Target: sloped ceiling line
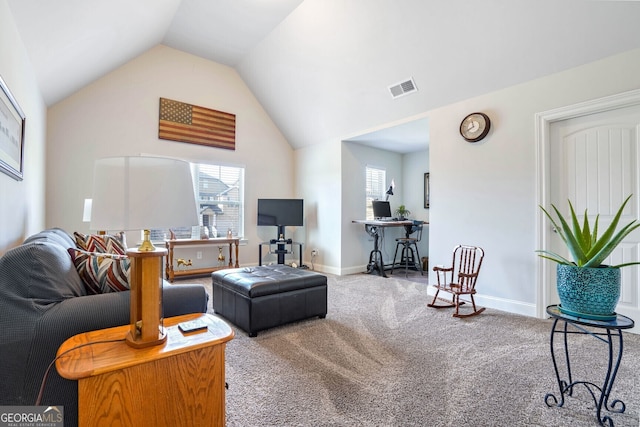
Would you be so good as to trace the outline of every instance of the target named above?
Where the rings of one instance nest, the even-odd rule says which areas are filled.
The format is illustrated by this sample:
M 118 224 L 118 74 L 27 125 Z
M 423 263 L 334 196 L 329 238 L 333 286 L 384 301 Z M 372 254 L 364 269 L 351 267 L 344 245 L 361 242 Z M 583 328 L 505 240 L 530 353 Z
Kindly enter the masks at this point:
M 135 0 L 57 0 L 53 2 L 38 0 L 6 0 L 9 6 L 39 82 L 43 97 L 50 106 L 160 43 L 235 68 L 294 149 L 317 144 L 424 113 L 430 110 L 640 47 L 636 24 L 640 18 L 640 1 L 528 0 L 492 0 L 474 8 L 469 0 L 435 1 L 413 0 Z M 419 84 L 420 92 L 394 99 L 389 94 L 387 83 L 402 75 L 411 75 Z

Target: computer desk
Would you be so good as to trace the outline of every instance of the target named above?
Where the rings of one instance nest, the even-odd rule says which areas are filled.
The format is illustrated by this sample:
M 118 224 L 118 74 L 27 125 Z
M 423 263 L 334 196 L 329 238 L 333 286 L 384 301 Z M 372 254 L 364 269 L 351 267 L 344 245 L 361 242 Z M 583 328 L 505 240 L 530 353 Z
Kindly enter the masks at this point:
M 365 224 L 365 231 L 374 238 L 374 249 L 370 252 L 369 261 L 367 267 L 367 274 L 376 271 L 383 277 L 387 277 L 384 268 L 384 264 L 381 252 L 379 248 L 379 237 L 384 232 L 384 228 L 391 227 L 405 227 L 405 233 L 408 238 L 411 228 L 414 224 L 414 220 L 395 220 L 391 221 L 387 220 L 352 220 L 352 223 L 361 224 Z M 428 222 L 423 221 L 424 226 L 428 224 Z

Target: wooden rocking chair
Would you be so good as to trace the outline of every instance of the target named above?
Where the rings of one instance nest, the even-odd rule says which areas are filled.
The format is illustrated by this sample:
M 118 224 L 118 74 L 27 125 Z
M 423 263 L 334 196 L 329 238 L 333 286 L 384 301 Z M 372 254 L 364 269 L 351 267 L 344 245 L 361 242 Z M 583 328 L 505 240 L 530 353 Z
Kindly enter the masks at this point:
M 457 245 L 453 251 L 453 259 L 451 267 L 446 268 L 440 266 L 436 266 L 432 269 L 436 272 L 437 279 L 436 292 L 432 302 L 427 306 L 437 308 L 448 308 L 455 307 L 454 317 L 468 317 L 476 315 L 484 311 L 485 308 L 477 309 L 474 299 L 475 287 L 478 275 L 484 256 L 484 252 L 482 248 L 473 246 Z M 460 300 L 460 295 L 469 295 L 473 308 L 473 312 L 466 314 L 460 314 L 459 309 L 466 302 Z M 444 291 L 452 294 L 452 300 L 448 301 L 438 297 L 440 291 Z M 446 303 L 444 304 L 437 304 L 437 300 Z

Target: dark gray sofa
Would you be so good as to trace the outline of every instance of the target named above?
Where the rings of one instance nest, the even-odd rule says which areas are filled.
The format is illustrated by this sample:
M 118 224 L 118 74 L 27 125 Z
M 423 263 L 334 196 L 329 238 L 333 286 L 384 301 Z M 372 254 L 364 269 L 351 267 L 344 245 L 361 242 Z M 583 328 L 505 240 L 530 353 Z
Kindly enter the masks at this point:
M 35 405 L 46 368 L 54 360 L 58 347 L 71 336 L 88 331 L 129 324 L 130 300 L 129 291 L 88 295 L 67 250 L 75 245 L 73 238 L 62 229 L 49 229 L 30 237 L 21 245 L 6 252 L 0 259 L 0 367 L 0 405 Z M 206 312 L 208 295 L 202 285 L 173 285 L 166 283 L 163 291 L 164 317 L 170 317 L 187 313 Z M 69 427 L 77 426 L 77 382 L 61 378 L 53 366 L 46 382 L 40 406 L 64 406 L 64 426 Z

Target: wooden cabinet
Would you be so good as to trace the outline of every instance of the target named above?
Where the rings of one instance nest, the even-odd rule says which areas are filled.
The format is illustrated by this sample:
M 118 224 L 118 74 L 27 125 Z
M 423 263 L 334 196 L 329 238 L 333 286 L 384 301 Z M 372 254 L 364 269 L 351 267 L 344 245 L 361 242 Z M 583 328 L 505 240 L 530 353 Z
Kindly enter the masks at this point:
M 166 240 L 165 243 L 168 253 L 165 271 L 166 279 L 173 283 L 175 277 L 194 275 L 204 275 L 221 269 L 239 267 L 238 259 L 239 251 L 239 238 L 213 238 L 209 239 L 178 239 Z M 220 247 L 228 246 L 228 257 L 228 263 L 223 266 L 219 266 L 217 256 L 211 262 L 213 266 L 205 268 L 193 268 L 186 267 L 183 269 L 174 268 L 174 249 L 177 247 L 193 247 L 200 245 L 212 245 Z M 235 263 L 234 260 L 234 252 L 235 254 Z M 233 248 L 235 244 L 235 252 Z
M 138 349 L 130 347 L 124 340 L 129 329 L 129 325 L 79 334 L 69 339 L 59 348 L 56 368 L 62 377 L 78 381 L 79 426 L 127 425 L 134 426 L 150 425 L 155 426 L 225 426 L 225 344 L 234 337 L 234 332 L 224 321 L 212 315 L 199 313 L 165 319 L 164 324 L 168 337 L 164 344 Z M 184 334 L 178 328 L 178 323 L 201 318 L 209 325 L 205 330 Z

